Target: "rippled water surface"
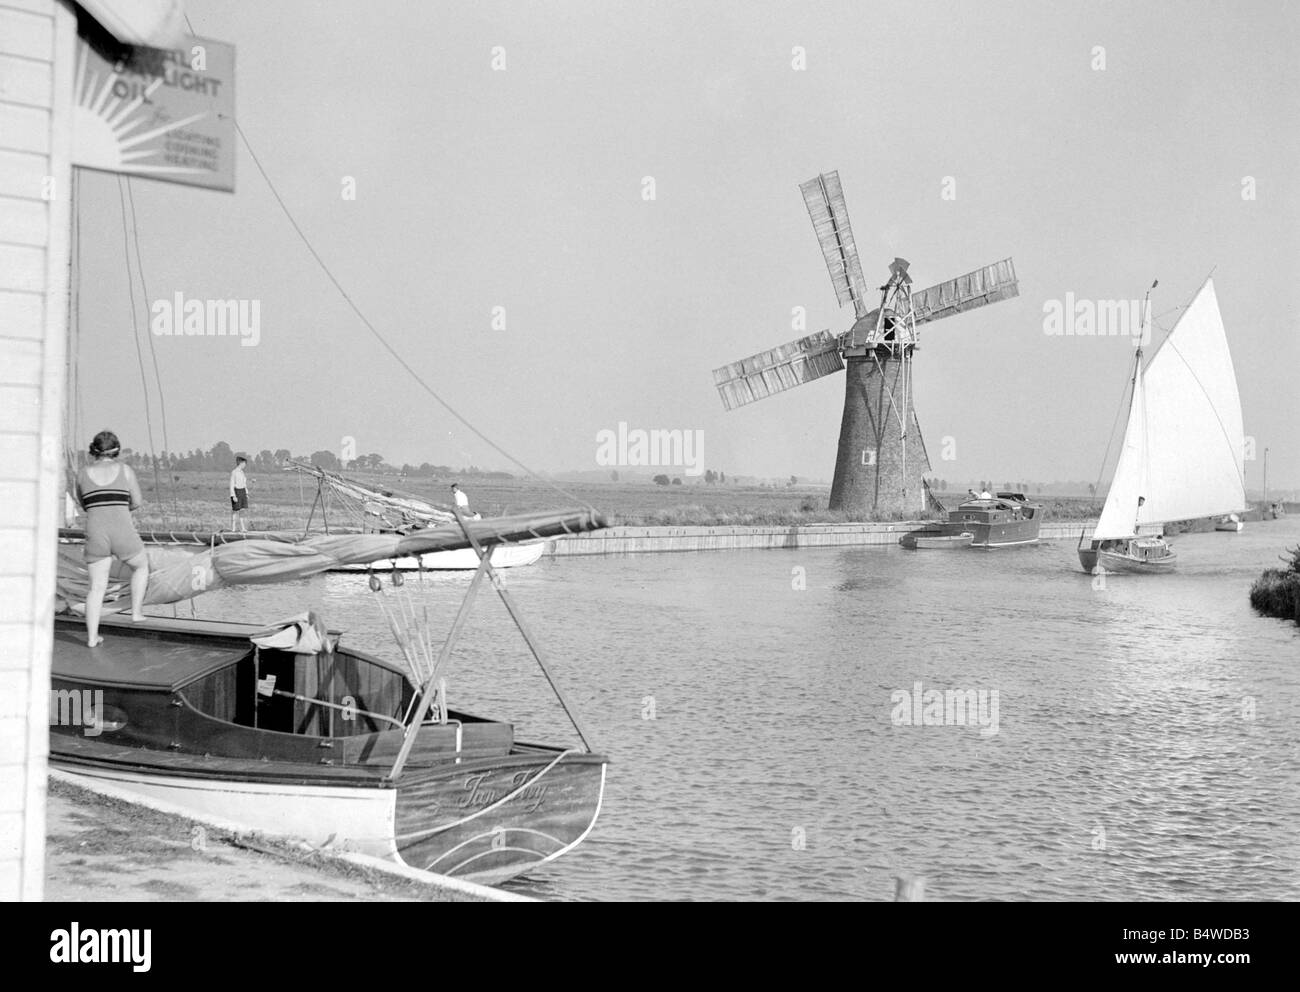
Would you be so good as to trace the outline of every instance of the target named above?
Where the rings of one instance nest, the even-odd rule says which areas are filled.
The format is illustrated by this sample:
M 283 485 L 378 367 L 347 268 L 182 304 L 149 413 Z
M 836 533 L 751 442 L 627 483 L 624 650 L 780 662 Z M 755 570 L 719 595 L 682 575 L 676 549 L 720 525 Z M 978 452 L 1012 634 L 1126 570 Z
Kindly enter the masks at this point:
M 595 747 L 611 758 L 605 805 L 597 827 L 577 850 L 512 887 L 549 899 L 889 899 L 896 873 L 922 873 L 932 899 L 1300 899 L 1300 626 L 1255 615 L 1246 599 L 1250 582 L 1300 537 L 1300 519 L 1248 524 L 1244 533 L 1188 535 L 1175 540 L 1181 567 L 1173 576 L 1110 577 L 1102 590 L 1081 572 L 1070 541 L 1002 552 L 906 552 L 894 547 L 554 559 L 504 574 Z M 451 671 L 452 705 L 486 716 L 515 720 L 520 738 L 567 744 L 575 739 L 500 602 L 488 589 L 479 599 Z M 347 633 L 344 642 L 397 658 L 388 626 L 362 576 L 330 575 L 283 587 L 226 591 L 200 600 L 200 616 L 270 620 L 310 605 Z M 895 725 L 891 693 L 922 688 L 998 691 L 996 734 L 973 726 Z M 470 578 L 453 573 L 424 581 L 431 615 L 448 623 Z

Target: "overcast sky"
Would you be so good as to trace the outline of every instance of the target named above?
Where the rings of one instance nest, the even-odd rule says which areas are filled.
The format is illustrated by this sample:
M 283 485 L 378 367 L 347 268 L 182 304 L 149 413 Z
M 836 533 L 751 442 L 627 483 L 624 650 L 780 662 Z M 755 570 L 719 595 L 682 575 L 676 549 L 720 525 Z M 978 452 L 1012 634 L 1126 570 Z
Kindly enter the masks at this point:
M 705 465 L 734 474 L 832 476 L 844 380 L 841 375 L 724 414 L 711 369 L 822 328 L 847 329 L 796 186 L 821 171 L 839 170 L 868 284 L 880 284 L 894 255 L 907 257 L 918 288 L 1012 255 L 1020 280 L 1020 298 L 924 327 L 915 365 L 916 406 L 936 476 L 952 479 L 1095 479 L 1132 358 L 1128 340 L 1045 335 L 1048 300 L 1138 298 L 1155 277 L 1157 315 L 1186 303 L 1212 268 L 1251 436 L 1259 449 L 1246 480 L 1257 489 L 1266 445 L 1271 485 L 1300 486 L 1300 339 L 1297 317 L 1300 10 L 1284 3 L 808 3 L 235 3 L 187 0 L 196 32 L 237 46 L 236 107 L 243 130 L 307 234 L 363 310 L 420 373 L 482 430 L 527 464 L 544 470 L 596 469 L 597 431 L 618 427 L 703 430 Z M 314 265 L 241 147 L 235 195 L 134 179 L 149 296 L 260 299 L 262 336 L 256 348 L 221 338 L 156 338 L 172 447 L 337 449 L 346 435 L 390 460 L 510 468 L 434 403 L 377 345 Z M 111 425 L 131 448 L 148 448 L 129 309 L 116 178 L 91 172 L 82 177 L 82 433 Z M 807 308 L 807 332 L 791 329 L 792 307 Z M 492 71 L 493 46 L 505 48 L 507 70 Z M 493 307 L 505 307 L 506 330 L 491 329 Z M 356 179 L 356 201 L 340 196 L 346 176 Z M 806 50 L 806 70 L 791 67 L 794 47 Z M 655 178 L 655 200 L 642 198 L 645 176 Z

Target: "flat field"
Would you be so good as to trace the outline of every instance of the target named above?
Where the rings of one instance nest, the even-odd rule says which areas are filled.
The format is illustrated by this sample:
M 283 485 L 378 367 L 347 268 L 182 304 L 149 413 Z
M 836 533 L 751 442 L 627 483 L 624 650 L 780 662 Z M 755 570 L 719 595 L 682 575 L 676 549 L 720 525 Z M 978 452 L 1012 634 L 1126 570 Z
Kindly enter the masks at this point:
M 486 517 L 539 510 L 594 506 L 615 524 L 657 526 L 791 525 L 824 522 L 844 522 L 862 518 L 828 510 L 829 487 L 811 486 L 767 487 L 693 483 L 661 486 L 648 482 L 575 483 L 465 476 L 440 478 L 383 476 L 352 473 L 348 477 L 380 488 L 413 495 L 443 506 L 450 502 L 449 485 L 455 480 L 468 495 L 472 509 Z M 176 471 L 161 474 L 157 488 L 152 472 L 143 469 L 138 473 L 147 505 L 135 515 L 138 528 L 212 531 L 230 527 L 227 472 Z M 317 495 L 315 481 L 294 471 L 249 471 L 248 529 L 277 530 L 304 528 Z M 1100 503 L 1089 499 L 1045 497 L 1046 519 L 1082 519 L 1099 514 Z M 356 524 L 335 500 L 327 506 L 330 527 Z M 946 506 L 955 506 L 965 493 L 938 494 Z M 322 514 L 317 506 L 311 528 L 319 529 Z

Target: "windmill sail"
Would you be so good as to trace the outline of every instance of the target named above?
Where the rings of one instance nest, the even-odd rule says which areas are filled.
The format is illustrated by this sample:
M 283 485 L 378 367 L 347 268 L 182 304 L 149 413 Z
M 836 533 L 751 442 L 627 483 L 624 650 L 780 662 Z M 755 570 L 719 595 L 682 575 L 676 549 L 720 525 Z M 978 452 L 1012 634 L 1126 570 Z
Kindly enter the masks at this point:
M 1103 512 L 1093 536 L 1097 540 L 1127 537 L 1151 525 L 1235 512 L 1245 508 L 1243 422 L 1237 383 L 1213 284 L 1208 279 L 1139 376 L 1121 453 Z M 1138 497 L 1144 497 L 1144 506 L 1137 508 Z
M 918 324 L 950 316 L 1013 297 L 1018 296 L 1018 283 L 1012 259 L 1008 258 L 911 294 L 914 318 Z
M 938 284 L 910 294 L 913 317 L 917 325 L 952 316 L 980 307 L 1018 296 L 1018 282 L 1012 258 L 1008 258 Z M 856 321 L 845 341 L 850 347 L 863 344 L 873 338 L 880 313 L 878 307 Z
M 847 208 L 837 170 L 802 183 L 799 187 L 804 199 L 840 305 L 853 302 L 857 318 L 866 314 L 866 285 L 848 216 Z
M 730 410 L 842 370 L 844 365 L 838 350 L 837 338 L 828 331 L 821 332 L 757 354 L 714 370 L 714 378 L 725 408 Z

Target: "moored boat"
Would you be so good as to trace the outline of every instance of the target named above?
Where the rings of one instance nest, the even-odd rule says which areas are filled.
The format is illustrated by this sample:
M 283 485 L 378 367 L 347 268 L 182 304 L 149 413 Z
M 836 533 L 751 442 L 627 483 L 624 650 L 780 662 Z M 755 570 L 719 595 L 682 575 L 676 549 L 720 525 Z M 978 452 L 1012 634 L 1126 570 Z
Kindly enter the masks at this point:
M 312 516 L 318 504 L 324 513 L 327 495 L 343 508 L 357 528 L 364 533 L 413 534 L 424 529 L 449 523 L 455 519 L 450 509 L 436 505 L 421 497 L 391 489 L 382 489 L 306 463 L 289 461 L 291 468 L 316 480 L 318 489 Z M 329 570 L 337 572 L 370 571 L 374 567 L 402 571 L 472 571 L 479 566 L 478 557 L 470 547 L 421 555 L 398 556 L 379 565 L 355 563 L 338 565 Z M 536 563 L 545 553 L 545 544 L 533 542 L 498 546 L 492 550 L 492 565 L 496 568 L 522 567 Z M 482 519 L 477 515 L 470 519 Z
M 587 510 L 490 522 L 459 519 L 460 537 L 440 527 L 413 536 L 337 535 L 300 542 L 245 540 L 193 552 L 153 546 L 147 603 L 173 602 L 225 585 L 281 581 L 324 572 L 333 561 L 376 560 L 400 544 L 424 553 L 469 543 L 481 562 L 439 651 L 413 602 L 388 607 L 380 576 L 371 575 L 371 590 L 394 631 L 406 668 L 342 643 L 309 613 L 267 628 L 245 623 L 156 618 L 137 623 L 112 615 L 101 619 L 101 644 L 88 648 L 84 623 L 69 614 L 56 617 L 50 765 L 91 787 L 107 785 L 135 798 L 257 830 L 391 859 L 418 868 L 491 885 L 560 857 L 584 839 L 601 811 L 607 758 L 593 752 L 509 596 L 493 575 L 488 549 L 511 533 L 545 534 L 596 529 L 605 521 Z M 515 740 L 513 724 L 447 709 L 444 672 L 482 578 L 491 578 L 576 732 L 581 746 L 531 744 Z M 74 547 L 60 550 L 59 592 L 65 607 L 76 606 L 88 580 Z M 413 595 L 395 576 L 391 596 Z
M 951 534 L 935 531 L 917 530 L 904 535 L 898 540 L 901 546 L 910 550 L 957 550 L 969 548 L 975 536 L 969 532 L 964 532 L 957 534 Z
M 478 560 L 472 549 L 462 549 L 455 551 L 443 551 L 420 556 L 405 556 L 377 563 L 341 565 L 329 571 L 336 572 L 368 571 L 374 569 L 409 571 L 469 571 L 478 568 Z M 502 545 L 492 549 L 491 560 L 494 568 L 509 568 L 535 564 L 547 550 L 544 542 Z
M 1215 530 L 1221 532 L 1231 532 L 1235 533 L 1240 532 L 1244 529 L 1244 522 L 1242 522 L 1236 513 L 1232 513 L 1218 521 L 1215 526 Z
M 951 545 L 930 545 L 993 549 L 1036 544 L 1039 540 L 1042 506 L 1029 502 L 1022 493 L 1000 492 L 993 497 L 968 499 L 948 513 L 947 521 L 931 524 L 903 535 L 899 542 L 905 548 L 913 549 L 922 547 L 920 542 L 943 538 L 954 538 Z M 970 540 L 963 545 L 960 541 L 963 534 L 970 534 Z

